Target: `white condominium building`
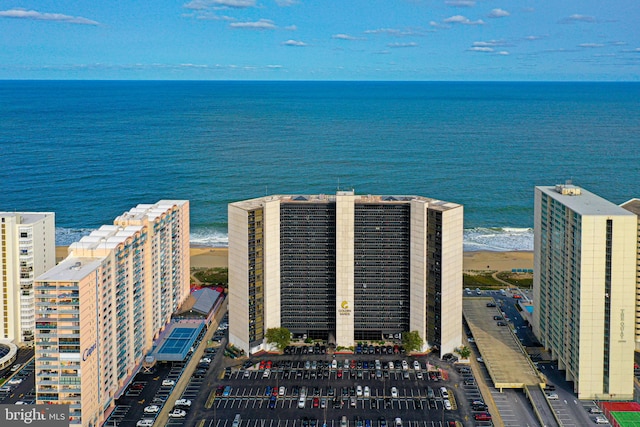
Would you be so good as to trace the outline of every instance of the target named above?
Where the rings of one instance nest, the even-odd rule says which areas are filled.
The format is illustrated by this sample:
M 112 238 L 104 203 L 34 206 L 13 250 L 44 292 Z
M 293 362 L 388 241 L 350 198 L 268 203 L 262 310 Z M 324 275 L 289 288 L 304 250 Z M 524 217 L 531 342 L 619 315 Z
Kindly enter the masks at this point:
M 0 337 L 9 339 L 18 345 L 33 345 L 35 322 L 34 294 L 33 287 L 34 278 L 55 266 L 55 213 L 15 212 L 0 212 L 0 333 Z
M 285 327 L 296 335 L 328 340 L 338 346 L 353 346 L 357 341 L 395 339 L 407 331 L 418 331 L 427 347 L 437 346 L 442 354 L 450 352 L 461 344 L 462 316 L 463 207 L 458 204 L 416 196 L 358 196 L 351 191 L 328 195 L 278 195 L 236 202 L 229 205 L 229 340 L 250 354 L 266 348 L 265 333 L 268 328 Z
M 574 382 L 575 391 L 580 399 L 619 400 L 632 399 L 634 390 L 633 373 L 635 338 L 634 328 L 636 291 L 637 223 L 636 215 L 594 194 L 573 185 L 557 185 L 535 187 L 534 260 L 534 303 L 533 330 L 543 346 L 550 350 L 560 369 L 566 370 L 566 379 Z
M 153 340 L 170 320 L 171 315 L 189 295 L 190 286 L 189 239 L 189 201 L 164 200 L 152 205 L 139 205 L 115 219 L 114 225 L 105 225 L 70 246 L 68 258 L 36 279 L 36 329 L 35 340 L 36 362 L 35 368 L 37 403 L 70 403 L 70 425 L 99 426 L 104 420 L 104 413 L 119 395 L 152 347 Z

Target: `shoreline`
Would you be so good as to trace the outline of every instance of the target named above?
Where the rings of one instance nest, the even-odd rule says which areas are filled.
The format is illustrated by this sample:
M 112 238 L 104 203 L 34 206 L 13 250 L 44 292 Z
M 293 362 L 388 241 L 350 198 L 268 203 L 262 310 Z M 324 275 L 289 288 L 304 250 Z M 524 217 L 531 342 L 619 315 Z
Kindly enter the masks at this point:
M 510 271 L 514 269 L 533 269 L 533 251 L 465 251 L 463 255 L 463 272 L 468 273 L 492 271 Z M 190 251 L 191 267 L 196 269 L 207 268 L 228 268 L 228 247 L 213 247 L 197 244 L 191 244 Z M 56 246 L 56 264 L 67 255 L 67 246 Z

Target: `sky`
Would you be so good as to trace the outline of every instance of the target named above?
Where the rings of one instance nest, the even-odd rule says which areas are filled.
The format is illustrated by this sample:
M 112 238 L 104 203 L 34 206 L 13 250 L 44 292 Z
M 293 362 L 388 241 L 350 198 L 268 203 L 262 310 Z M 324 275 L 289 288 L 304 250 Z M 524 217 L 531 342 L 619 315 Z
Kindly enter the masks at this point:
M 276 80 L 527 81 L 640 81 L 640 3 L 636 0 L 341 0 L 150 0 L 89 0 L 0 0 L 0 79 Z

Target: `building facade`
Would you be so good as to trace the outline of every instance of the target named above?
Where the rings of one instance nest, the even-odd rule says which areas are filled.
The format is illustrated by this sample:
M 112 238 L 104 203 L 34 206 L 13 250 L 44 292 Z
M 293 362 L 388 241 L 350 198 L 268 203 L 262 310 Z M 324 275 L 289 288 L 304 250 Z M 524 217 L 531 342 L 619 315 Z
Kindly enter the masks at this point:
M 637 236 L 637 220 L 634 214 L 594 194 L 573 185 L 537 186 L 535 190 L 534 257 L 534 302 L 533 331 L 545 348 L 550 350 L 560 369 L 565 370 L 567 380 L 572 381 L 579 399 L 617 400 L 633 399 L 633 374 L 635 335 L 632 323 L 635 319 Z
M 15 212 L 0 212 L 0 275 L 1 279 L 0 300 L 0 337 L 8 339 L 17 345 L 33 346 L 35 324 L 35 313 L 33 284 L 35 278 L 55 265 L 55 213 Z
M 415 196 L 358 196 L 351 192 L 339 192 L 335 195 L 293 196 L 272 196 L 229 204 L 229 273 L 230 341 L 250 354 L 267 347 L 264 339 L 267 328 L 285 327 L 295 334 L 329 341 L 339 346 L 352 346 L 356 341 L 398 338 L 403 331 L 418 331 L 428 347 L 437 346 L 443 354 L 461 345 L 462 313 L 463 206 L 457 204 Z
M 189 234 L 189 202 L 167 200 L 151 205 L 139 205 L 115 219 L 114 225 L 105 225 L 70 246 L 67 259 L 38 277 L 35 283 L 37 316 L 35 342 L 36 403 L 64 403 L 70 405 L 70 425 L 95 426 L 102 424 L 105 412 L 122 392 L 152 347 L 153 341 L 170 320 L 172 315 L 190 293 Z
M 622 204 L 621 207 L 631 212 L 636 215 L 638 219 L 637 226 L 637 235 L 636 270 L 636 301 L 635 324 L 635 343 L 636 351 L 640 351 L 640 199 L 634 198 Z

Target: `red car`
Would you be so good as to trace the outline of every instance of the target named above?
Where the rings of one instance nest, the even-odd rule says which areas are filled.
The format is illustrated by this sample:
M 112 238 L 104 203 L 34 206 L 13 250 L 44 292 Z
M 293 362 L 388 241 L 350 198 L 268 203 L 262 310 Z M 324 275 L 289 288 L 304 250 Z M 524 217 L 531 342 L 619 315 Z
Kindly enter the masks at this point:
M 476 421 L 491 421 L 492 418 L 490 414 L 485 412 L 483 413 L 479 413 L 474 415 L 476 416 L 474 417 Z
M 514 294 L 513 297 L 515 299 L 521 299 L 522 297 L 522 296 L 518 294 Z
M 341 369 L 337 371 L 337 378 L 342 378 L 343 374 L 343 372 Z
M 266 362 L 263 360 L 264 361 L 260 361 L 259 368 L 261 370 L 265 369 Z
M 319 406 L 319 399 L 318 397 L 314 397 L 313 400 L 313 408 L 318 408 Z
M 273 363 L 270 359 L 269 361 L 267 361 L 265 366 L 267 370 L 268 369 L 271 369 L 273 365 Z

